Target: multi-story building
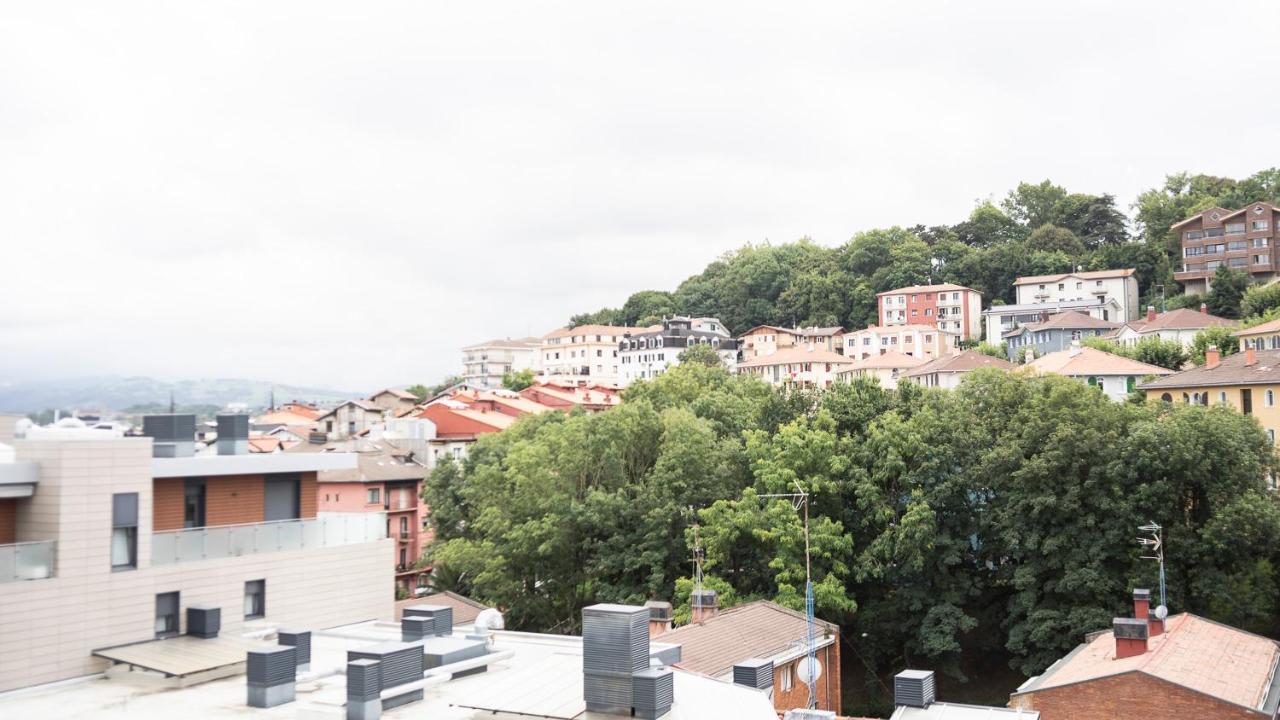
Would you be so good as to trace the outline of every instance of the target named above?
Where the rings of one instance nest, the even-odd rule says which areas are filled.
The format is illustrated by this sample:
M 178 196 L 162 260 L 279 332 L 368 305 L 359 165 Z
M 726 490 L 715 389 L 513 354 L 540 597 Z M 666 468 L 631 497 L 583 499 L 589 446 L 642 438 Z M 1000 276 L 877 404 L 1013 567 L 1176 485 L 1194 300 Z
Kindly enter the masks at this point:
M 1254 416 L 1273 442 L 1280 427 L 1280 410 L 1277 406 L 1277 399 L 1280 395 L 1280 350 L 1258 350 L 1248 343 L 1243 351 L 1224 358 L 1216 347 L 1206 351 L 1204 364 L 1139 385 L 1149 399 L 1202 405 L 1219 404 L 1229 406 L 1246 415 Z
M 725 365 L 732 369 L 736 365 L 737 351 L 737 341 L 732 339 L 719 321 L 711 318 L 690 318 L 677 316 L 663 320 L 660 328 L 624 335 L 618 346 L 619 372 L 619 387 L 625 387 L 636 380 L 651 379 L 663 373 L 668 368 L 679 364 L 679 355 L 687 348 L 698 344 L 705 345 L 715 350 Z
M 1280 350 L 1280 318 L 1256 326 L 1236 331 L 1233 335 L 1239 338 L 1242 346 L 1250 346 L 1258 350 L 1268 349 L 1273 350 Z
M 385 416 L 395 417 L 414 407 L 419 402 L 419 398 L 406 390 L 395 388 L 386 388 L 370 396 L 368 401 L 382 409 Z
M 747 359 L 738 365 L 738 372 L 754 375 L 776 386 L 787 385 L 795 387 L 829 387 L 836 381 L 839 373 L 847 369 L 852 363 L 852 359 L 824 349 L 804 347 L 792 347 L 778 350 L 772 354 Z
M 1185 294 L 1204 294 L 1211 289 L 1212 277 L 1221 265 L 1248 272 L 1255 281 L 1268 282 L 1277 278 L 1277 259 L 1273 250 L 1277 235 L 1276 225 L 1280 220 L 1280 208 L 1265 202 L 1256 202 L 1234 211 L 1218 207 L 1208 209 L 1171 226 L 1171 230 L 1180 234 L 1183 261 L 1180 269 L 1174 272 L 1174 278 L 1183 285 Z
M 329 438 L 335 440 L 355 436 L 382 424 L 387 413 L 384 408 L 368 400 L 348 400 L 314 419 L 315 426 Z
M 478 388 L 501 388 L 504 374 L 510 372 L 517 372 L 527 369 L 538 370 L 539 350 L 543 341 L 535 337 L 495 339 L 462 348 L 463 360 L 463 382 Z
M 1020 325 L 1005 333 L 1001 339 L 1007 344 L 1007 356 L 1010 361 L 1017 363 L 1070 348 L 1072 344 L 1086 338 L 1111 334 L 1116 331 L 1118 324 L 1075 311 L 1065 311 L 1051 315 L 1045 312 L 1039 320 Z
M 986 324 L 985 337 L 989 343 L 998 343 L 1002 335 L 1023 323 L 1041 321 L 1043 314 L 1054 314 L 1067 311 L 1075 311 L 1090 315 L 1098 319 L 1118 323 L 1138 318 L 1138 288 L 1134 269 L 1094 271 L 1017 278 L 1015 282 L 1016 303 L 1011 305 L 994 305 L 982 312 Z
M 880 353 L 898 352 L 908 356 L 932 359 L 959 349 L 960 335 L 928 325 L 907 324 L 908 325 L 872 326 L 845 334 L 843 338 L 843 354 L 852 359 L 864 359 Z
M 739 346 L 742 350 L 741 355 L 743 361 L 774 354 L 778 350 L 794 347 L 801 344 L 800 331 L 779 326 L 765 325 L 759 325 L 743 333 L 738 339 Z
M 619 344 L 625 335 L 643 332 L 649 328 L 597 325 L 584 325 L 571 328 L 560 328 L 544 336 L 540 346 L 540 361 L 543 379 L 612 385 L 617 385 L 619 378 Z
M 194 416 L 149 416 L 143 425 L 153 437 L 123 437 L 111 432 L 70 427 L 32 428 L 13 442 L 16 462 L 0 468 L 0 515 L 12 518 L 0 530 L 0 691 L 103 672 L 125 647 L 131 654 L 147 648 L 146 643 L 180 634 L 187 628 L 186 610 L 198 606 L 219 608 L 223 635 L 237 636 L 256 627 L 295 626 L 320 629 L 392 614 L 392 567 L 386 560 L 392 549 L 382 514 L 317 513 L 316 473 L 356 467 L 352 454 L 247 453 L 248 416 L 219 422 L 219 454 L 193 456 Z
M 813 326 L 797 329 L 800 344 L 838 353 L 842 353 L 842 340 L 845 330 L 842 326 L 818 327 Z
M 954 284 L 937 284 L 906 287 L 878 293 L 877 298 L 879 325 L 884 326 L 907 325 L 935 327 L 956 334 L 963 340 L 978 339 L 982 330 L 981 307 L 983 295 L 972 289 Z

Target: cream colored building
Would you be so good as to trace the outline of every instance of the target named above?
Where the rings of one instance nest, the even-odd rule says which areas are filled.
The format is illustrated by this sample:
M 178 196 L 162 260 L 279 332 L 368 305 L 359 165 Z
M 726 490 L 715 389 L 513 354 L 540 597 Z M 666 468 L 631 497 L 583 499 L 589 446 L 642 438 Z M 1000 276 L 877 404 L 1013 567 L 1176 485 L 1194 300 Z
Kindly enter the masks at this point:
M 852 359 L 862 359 L 889 352 L 896 352 L 907 356 L 933 359 L 958 350 L 961 337 L 958 333 L 941 330 L 930 325 L 914 324 L 873 326 L 846 333 L 843 337 L 843 354 Z
M 463 360 L 462 380 L 473 387 L 493 389 L 502 387 L 503 375 L 508 372 L 517 372 L 527 369 L 538 371 L 542 340 L 535 337 L 495 339 L 462 348 Z
M 0 546 L 0 692 L 102 672 L 110 664 L 93 653 L 186 632 L 186 609 L 199 605 L 221 608 L 221 638 L 283 626 L 316 630 L 363 620 L 391 617 L 393 601 L 392 545 L 380 514 L 315 514 L 314 477 L 317 470 L 356 467 L 353 454 L 230 454 L 187 457 L 153 457 L 159 446 L 147 437 L 120 437 L 108 432 L 70 428 L 39 428 L 14 441 L 16 461 L 0 468 L 0 495 L 14 520 L 13 536 Z M 270 497 L 279 487 L 293 488 L 294 519 L 262 521 L 272 508 Z M 238 513 L 257 514 L 259 522 L 218 524 Z
M 842 379 L 849 381 L 859 377 L 875 377 L 884 389 L 897 389 L 900 374 L 930 362 L 928 358 L 908 355 L 891 349 L 881 354 L 870 355 L 855 360 L 837 375 Z
M 738 373 L 754 375 L 776 386 L 788 385 L 796 387 L 828 387 L 836 381 L 840 373 L 853 364 L 851 359 L 824 349 L 801 347 L 792 347 L 778 350 L 772 354 L 748 359 L 738 365 Z
M 598 325 L 583 325 L 572 328 L 560 328 L 544 336 L 540 348 L 541 375 L 545 380 L 575 382 L 589 384 L 617 385 L 620 378 L 619 346 L 625 335 L 645 332 L 648 328 Z

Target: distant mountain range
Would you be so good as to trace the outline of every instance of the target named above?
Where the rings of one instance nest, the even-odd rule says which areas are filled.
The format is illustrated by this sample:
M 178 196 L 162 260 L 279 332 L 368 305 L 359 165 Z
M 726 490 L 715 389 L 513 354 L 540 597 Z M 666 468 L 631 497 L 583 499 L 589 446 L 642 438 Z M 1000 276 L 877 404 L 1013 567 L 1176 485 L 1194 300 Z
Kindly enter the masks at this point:
M 233 403 L 244 403 L 251 407 L 266 407 L 274 390 L 276 403 L 294 400 L 329 402 L 361 397 L 359 393 L 272 383 L 265 381 L 220 378 L 166 382 L 147 377 L 98 376 L 0 384 L 0 411 L 27 413 L 48 409 L 121 411 L 134 406 L 155 403 L 168 404 L 171 392 L 176 403 L 183 405 L 210 405 L 223 406 Z

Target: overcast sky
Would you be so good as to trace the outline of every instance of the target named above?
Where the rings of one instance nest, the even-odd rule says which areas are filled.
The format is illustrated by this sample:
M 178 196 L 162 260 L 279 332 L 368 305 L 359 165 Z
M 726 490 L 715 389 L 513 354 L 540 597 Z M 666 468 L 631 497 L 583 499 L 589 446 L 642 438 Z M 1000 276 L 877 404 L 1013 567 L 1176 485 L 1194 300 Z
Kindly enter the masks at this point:
M 811 237 L 830 246 L 872 227 L 959 222 L 980 198 L 998 198 L 1019 181 L 1050 178 L 1074 191 L 1116 194 L 1123 205 L 1170 173 L 1184 170 L 1242 177 L 1276 163 L 1280 2 L 1093 2 L 696 2 L 330 3 L 308 2 L 5 3 L 0 22 L 0 382 L 107 372 L 166 378 L 241 377 L 360 390 L 393 383 L 433 382 L 460 368 L 459 346 L 494 337 L 546 333 L 577 312 L 618 305 L 635 289 L 671 289 L 720 254 L 747 243 Z

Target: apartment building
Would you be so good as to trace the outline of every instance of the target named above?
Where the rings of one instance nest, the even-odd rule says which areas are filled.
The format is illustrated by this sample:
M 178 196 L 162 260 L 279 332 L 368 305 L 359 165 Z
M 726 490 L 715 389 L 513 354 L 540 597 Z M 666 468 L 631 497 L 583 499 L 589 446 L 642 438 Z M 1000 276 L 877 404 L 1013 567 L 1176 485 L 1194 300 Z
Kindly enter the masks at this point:
M 152 437 L 124 437 L 112 432 L 75 427 L 32 428 L 14 442 L 15 462 L 0 467 L 1 513 L 10 518 L 0 550 L 0 691 L 103 672 L 114 649 L 181 635 L 187 628 L 187 610 L 196 607 L 218 608 L 224 636 L 284 625 L 323 628 L 391 615 L 392 569 L 384 515 L 316 512 L 316 474 L 322 471 L 355 468 L 356 458 L 350 454 L 246 453 L 248 416 L 219 420 L 218 454 L 193 455 L 195 416 L 150 416 L 143 425 Z
M 982 312 L 985 322 L 985 337 L 988 342 L 997 343 L 1003 334 L 1023 324 L 1042 320 L 1043 315 L 1071 311 L 1081 312 L 1105 321 L 1119 323 L 1136 319 L 1139 307 L 1137 280 L 1133 269 L 1079 272 L 1018 278 L 1015 282 L 1016 302 L 1011 305 L 994 305 Z
M 664 319 L 660 327 L 642 332 L 625 334 L 618 347 L 619 367 L 619 387 L 625 387 L 636 380 L 651 379 L 680 363 L 679 356 L 685 349 L 699 344 L 707 346 L 715 350 L 722 363 L 731 369 L 736 365 L 738 342 L 731 337 L 718 320 L 711 318 L 691 318 L 678 316 Z
M 979 339 L 982 329 L 982 295 L 973 289 L 954 284 L 938 284 L 905 287 L 883 292 L 877 294 L 878 322 L 880 326 L 912 325 L 933 327 L 956 334 L 963 340 Z
M 837 375 L 842 379 L 850 381 L 860 377 L 871 377 L 876 379 L 884 389 L 897 389 L 900 374 L 929 362 L 925 357 L 910 356 L 894 350 L 889 351 L 856 359 Z
M 462 380 L 472 387 L 490 389 L 502 387 L 502 378 L 505 373 L 531 369 L 536 372 L 539 367 L 539 356 L 542 339 L 534 337 L 495 339 L 462 348 L 463 362 Z
M 1206 351 L 1205 364 L 1138 385 L 1148 399 L 1202 405 L 1219 404 L 1229 406 L 1246 415 L 1254 416 L 1273 442 L 1280 427 L 1280 409 L 1277 405 L 1277 399 L 1280 395 L 1280 350 L 1258 350 L 1250 343 L 1243 351 L 1223 358 L 1216 347 Z
M 842 338 L 843 354 L 852 359 L 864 359 L 877 354 L 896 352 L 913 357 L 932 359 L 951 353 L 959 348 L 961 336 L 954 332 L 942 330 L 935 326 L 922 324 L 872 326 L 845 334 Z
M 838 374 L 852 366 L 852 359 L 824 349 L 801 347 L 792 347 L 779 350 L 771 354 L 748 359 L 738 365 L 738 373 L 752 374 L 775 386 L 810 387 L 821 388 L 831 386 L 838 378 Z
M 625 335 L 643 332 L 649 328 L 597 325 L 584 325 L 571 328 L 560 328 L 549 333 L 542 338 L 539 352 L 543 378 L 549 380 L 616 385 L 619 380 L 619 345 Z
M 314 426 L 332 440 L 341 439 L 358 435 L 381 425 L 387 413 L 383 407 L 369 400 L 358 399 L 347 401 L 329 410 L 315 419 Z
M 1280 219 L 1280 208 L 1265 202 L 1255 202 L 1237 210 L 1215 207 L 1194 215 L 1171 226 L 1172 231 L 1179 233 L 1183 260 L 1181 267 L 1174 274 L 1175 280 L 1182 284 L 1186 294 L 1203 294 L 1211 290 L 1212 276 L 1223 265 L 1246 272 L 1257 282 L 1269 282 L 1277 278 L 1277 261 L 1273 249 L 1276 239 L 1276 226 Z
M 743 333 L 738 339 L 739 346 L 742 350 L 741 357 L 745 360 L 771 355 L 780 350 L 801 345 L 801 336 L 798 330 L 779 326 L 765 325 L 759 325 Z

